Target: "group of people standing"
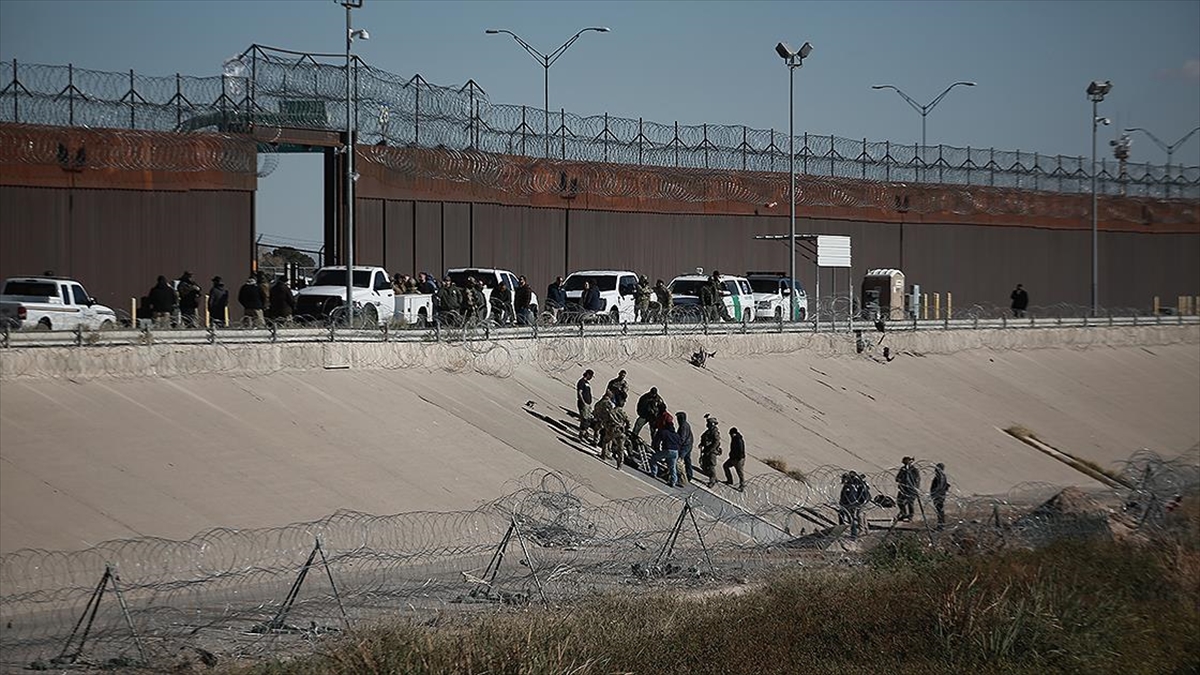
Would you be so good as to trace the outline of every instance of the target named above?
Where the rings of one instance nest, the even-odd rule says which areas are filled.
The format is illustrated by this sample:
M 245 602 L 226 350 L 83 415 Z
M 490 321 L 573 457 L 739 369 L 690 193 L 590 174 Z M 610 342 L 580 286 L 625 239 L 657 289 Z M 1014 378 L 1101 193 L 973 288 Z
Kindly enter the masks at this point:
M 891 499 L 881 495 L 872 500 L 865 475 L 851 471 L 841 475 L 842 488 L 839 497 L 839 524 L 849 524 L 851 537 L 857 537 L 861 526 L 863 509 L 872 501 L 881 506 L 891 506 Z M 920 472 L 913 457 L 905 456 L 895 478 L 897 496 L 893 504 L 899 509 L 892 522 L 912 522 L 914 515 L 913 505 L 920 499 Z M 945 526 L 945 501 L 950 489 L 944 463 L 937 463 L 929 491 L 930 500 L 935 510 L 938 530 Z
M 658 477 L 659 467 L 665 467 L 665 479 L 670 487 L 681 485 L 680 472 L 689 484 L 694 481 L 694 469 L 691 459 L 695 444 L 694 437 L 686 412 L 680 411 L 672 415 L 655 386 L 638 398 L 635 411 L 637 416 L 631 430 L 629 417 L 624 410 L 628 397 L 627 371 L 622 370 L 607 385 L 599 400 L 594 404 L 591 387 L 594 371 L 587 368 L 576 385 L 580 441 L 600 446 L 600 459 L 614 459 L 618 470 L 631 457 L 640 468 Z M 722 453 L 718 418 L 705 414 L 705 430 L 699 438 L 700 472 L 708 477 L 707 486 L 712 487 L 717 481 L 717 459 Z M 732 472 L 736 471 L 738 478 L 737 490 L 744 490 L 745 440 L 736 428 L 729 428 L 730 443 L 729 454 L 723 465 L 726 484 L 733 485 Z M 649 427 L 651 440 L 648 449 L 640 434 L 643 427 Z
M 448 325 L 460 325 L 473 321 L 480 321 L 490 316 L 495 323 L 502 326 L 515 324 L 523 326 L 532 325 L 535 320 L 532 310 L 532 289 L 524 276 L 518 277 L 517 289 L 509 289 L 508 284 L 502 280 L 492 288 L 490 294 L 485 293 L 486 284 L 481 280 L 469 275 L 461 288 L 447 275 L 434 293 L 434 311 L 439 321 Z
M 137 319 L 150 320 L 156 328 L 198 328 L 206 325 L 197 314 L 203 295 L 202 287 L 195 281 L 190 271 L 186 271 L 173 282 L 161 275 L 157 278 L 156 283 L 141 300 Z M 291 320 L 295 307 L 295 296 L 285 276 L 279 276 L 272 281 L 262 270 L 253 272 L 239 290 L 237 299 L 243 311 L 243 321 L 254 327 L 264 327 L 268 319 L 277 322 Z M 226 325 L 231 294 L 220 276 L 214 276 L 207 297 L 207 325 L 220 328 Z

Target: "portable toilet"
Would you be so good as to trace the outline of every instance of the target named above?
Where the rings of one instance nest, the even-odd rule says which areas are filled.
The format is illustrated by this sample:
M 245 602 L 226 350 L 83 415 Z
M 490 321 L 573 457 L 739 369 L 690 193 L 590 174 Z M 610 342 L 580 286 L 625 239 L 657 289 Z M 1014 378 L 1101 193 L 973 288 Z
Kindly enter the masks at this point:
M 872 320 L 879 318 L 901 320 L 905 315 L 905 278 L 903 272 L 897 269 L 883 268 L 866 271 L 861 288 L 861 299 L 864 319 Z

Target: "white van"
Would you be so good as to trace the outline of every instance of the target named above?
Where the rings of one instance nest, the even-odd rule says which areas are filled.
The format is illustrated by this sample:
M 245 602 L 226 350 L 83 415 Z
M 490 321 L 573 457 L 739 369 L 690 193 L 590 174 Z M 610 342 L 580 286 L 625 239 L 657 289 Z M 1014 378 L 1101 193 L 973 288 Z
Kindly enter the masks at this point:
M 590 270 L 573 272 L 566 277 L 564 284 L 568 306 L 580 305 L 584 281 L 590 281 L 594 287 L 599 288 L 604 313 L 609 323 L 631 323 L 635 321 L 635 292 L 637 287 L 638 275 L 630 271 Z
M 754 294 L 749 282 L 745 277 L 730 275 L 721 275 L 721 298 L 730 320 L 749 323 L 755 320 L 755 305 Z M 701 274 L 675 276 L 669 286 L 673 296 L 673 314 L 683 320 L 700 320 L 700 289 L 710 283 L 710 276 Z

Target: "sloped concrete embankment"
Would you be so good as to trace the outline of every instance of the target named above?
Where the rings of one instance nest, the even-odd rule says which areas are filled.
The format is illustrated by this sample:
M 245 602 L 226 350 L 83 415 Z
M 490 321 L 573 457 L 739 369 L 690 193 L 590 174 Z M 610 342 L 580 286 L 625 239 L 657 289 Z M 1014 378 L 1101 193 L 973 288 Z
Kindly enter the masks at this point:
M 573 432 L 574 383 L 584 367 L 596 369 L 596 389 L 625 367 L 632 397 L 656 385 L 673 410 L 688 410 L 695 424 L 709 411 L 747 436 L 751 485 L 775 471 L 762 461 L 774 457 L 801 471 L 830 475 L 819 467 L 845 467 L 879 477 L 881 490 L 890 490 L 889 473 L 903 455 L 947 463 L 956 494 L 1003 494 L 1022 483 L 1093 486 L 1092 479 L 1000 431 L 1008 425 L 1023 424 L 1051 445 L 1106 466 L 1144 448 L 1175 457 L 1200 441 L 1200 328 L 1139 328 L 888 333 L 884 342 L 896 357 L 887 363 L 878 352 L 855 353 L 853 336 L 820 334 L 561 339 L 458 344 L 328 343 L 0 350 L 0 553 L 26 547 L 77 549 L 110 539 L 143 536 L 184 538 L 213 527 L 268 527 L 318 519 L 342 509 L 377 514 L 468 509 L 512 491 L 512 482 L 534 471 L 556 471 L 586 486 L 601 500 L 662 495 L 665 487 L 615 470 L 578 447 Z M 717 354 L 704 370 L 690 366 L 685 358 L 701 346 Z M 717 486 L 730 502 L 762 498 L 749 488 L 745 495 Z

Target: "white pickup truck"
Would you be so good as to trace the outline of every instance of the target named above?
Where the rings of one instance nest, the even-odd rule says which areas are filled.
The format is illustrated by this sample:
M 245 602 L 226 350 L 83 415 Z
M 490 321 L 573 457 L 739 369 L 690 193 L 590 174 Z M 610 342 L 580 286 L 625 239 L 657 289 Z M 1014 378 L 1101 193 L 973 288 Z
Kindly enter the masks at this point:
M 414 325 L 425 325 L 433 314 L 433 296 L 428 294 L 395 294 L 387 272 L 381 267 L 355 266 L 353 270 L 353 301 L 356 309 L 355 314 L 361 317 L 361 324 L 366 326 L 381 325 L 392 322 Z M 294 313 L 295 319 L 303 321 L 327 321 L 345 305 L 346 283 L 346 266 L 330 266 L 318 269 L 313 278 L 312 284 L 298 291 Z
M 485 317 L 491 318 L 491 293 L 501 282 L 505 283 L 511 295 L 515 292 L 519 282 L 518 277 L 512 271 L 490 268 L 453 268 L 446 271 L 446 275 L 450 277 L 453 284 L 461 288 L 465 288 L 467 279 L 472 278 L 481 281 L 484 285 L 483 291 L 487 301 Z M 538 315 L 539 305 L 537 294 L 531 291 L 530 311 L 535 320 Z
M 19 329 L 28 328 L 47 330 L 72 330 L 78 327 L 93 330 L 104 330 L 115 328 L 119 323 L 115 312 L 110 308 L 96 303 L 79 282 L 71 279 L 56 277 L 14 277 L 5 280 L 0 300 L 0 320 L 6 327 Z

